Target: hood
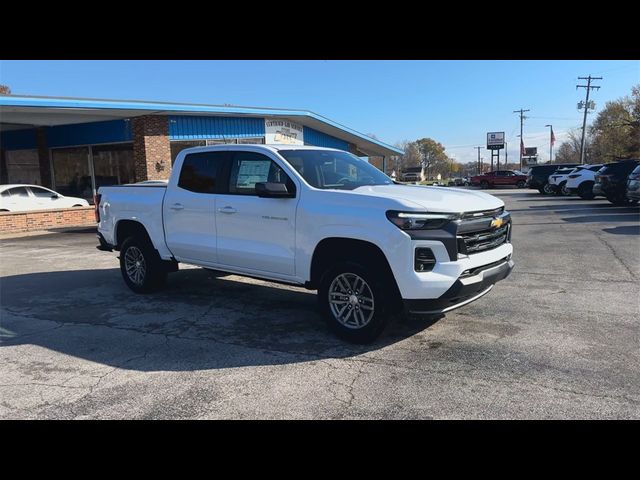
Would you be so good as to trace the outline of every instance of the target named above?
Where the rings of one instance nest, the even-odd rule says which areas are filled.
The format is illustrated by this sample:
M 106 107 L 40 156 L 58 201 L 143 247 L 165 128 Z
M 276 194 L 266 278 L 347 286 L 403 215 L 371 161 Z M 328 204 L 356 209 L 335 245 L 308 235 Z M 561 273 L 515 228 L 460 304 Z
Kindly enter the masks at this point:
M 504 202 L 498 198 L 484 192 L 447 187 L 437 187 L 402 185 L 388 185 L 365 186 L 354 189 L 351 193 L 387 198 L 401 201 L 412 206 L 413 208 L 436 212 L 447 212 L 458 213 L 494 209 L 504 206 Z

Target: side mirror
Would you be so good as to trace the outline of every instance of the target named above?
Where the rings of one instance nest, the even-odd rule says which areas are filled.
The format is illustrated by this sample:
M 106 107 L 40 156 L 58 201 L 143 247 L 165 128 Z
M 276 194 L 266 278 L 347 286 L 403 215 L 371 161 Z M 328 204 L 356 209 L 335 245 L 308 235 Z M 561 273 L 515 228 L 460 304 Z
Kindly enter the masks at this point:
M 262 182 L 258 182 L 255 184 L 255 188 L 257 196 L 263 198 L 291 198 L 295 197 L 295 193 L 290 193 L 284 183 Z
M 50 198 L 52 199 L 56 199 L 60 197 L 59 195 L 54 193 L 55 194 L 52 194 Z

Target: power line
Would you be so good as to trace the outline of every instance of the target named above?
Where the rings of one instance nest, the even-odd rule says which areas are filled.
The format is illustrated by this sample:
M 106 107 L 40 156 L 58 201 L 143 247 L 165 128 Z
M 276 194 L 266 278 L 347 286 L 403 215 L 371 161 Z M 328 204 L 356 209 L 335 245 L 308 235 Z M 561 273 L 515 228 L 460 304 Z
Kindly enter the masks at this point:
M 584 159 L 585 147 L 584 149 L 585 142 L 586 124 L 587 114 L 590 106 L 589 101 L 590 89 L 599 89 L 600 86 L 591 85 L 591 80 L 602 80 L 602 77 L 593 77 L 590 75 L 587 77 L 578 77 L 579 80 L 587 80 L 587 85 L 576 85 L 576 89 L 579 88 L 586 88 L 586 99 L 584 103 L 584 112 L 582 128 L 582 134 L 580 152 L 580 163 L 584 165 Z

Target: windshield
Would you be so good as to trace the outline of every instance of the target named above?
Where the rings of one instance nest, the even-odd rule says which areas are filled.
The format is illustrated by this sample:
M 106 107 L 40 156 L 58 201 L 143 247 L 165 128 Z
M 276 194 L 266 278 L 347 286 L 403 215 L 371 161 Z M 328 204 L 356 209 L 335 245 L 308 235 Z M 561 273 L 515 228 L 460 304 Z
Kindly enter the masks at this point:
M 292 167 L 296 169 L 311 186 L 322 189 L 333 189 L 352 190 L 361 186 L 370 185 L 390 185 L 394 182 L 379 170 L 364 160 L 347 152 L 327 150 L 281 150 L 277 152 L 286 159 Z

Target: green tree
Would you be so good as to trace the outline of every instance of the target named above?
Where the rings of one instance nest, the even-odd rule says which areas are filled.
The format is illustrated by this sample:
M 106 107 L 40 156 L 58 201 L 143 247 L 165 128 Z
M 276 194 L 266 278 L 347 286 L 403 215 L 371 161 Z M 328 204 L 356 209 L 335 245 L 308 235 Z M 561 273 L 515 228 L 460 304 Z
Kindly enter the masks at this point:
M 445 153 L 445 147 L 441 144 L 430 138 L 423 138 L 416 141 L 417 147 L 421 157 L 421 162 L 425 168 L 428 176 L 431 177 L 435 176 L 439 173 L 443 175 L 447 175 L 449 170 L 449 165 L 451 160 Z
M 600 111 L 589 130 L 592 140 L 593 155 L 604 162 L 611 161 L 622 158 L 630 158 L 636 156 L 640 153 L 634 144 L 638 144 L 631 135 L 634 128 L 634 102 L 631 97 L 626 97 L 613 101 L 607 102 L 604 109 Z

